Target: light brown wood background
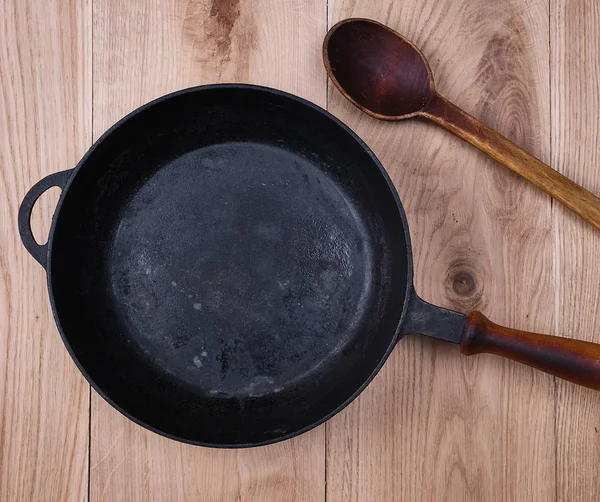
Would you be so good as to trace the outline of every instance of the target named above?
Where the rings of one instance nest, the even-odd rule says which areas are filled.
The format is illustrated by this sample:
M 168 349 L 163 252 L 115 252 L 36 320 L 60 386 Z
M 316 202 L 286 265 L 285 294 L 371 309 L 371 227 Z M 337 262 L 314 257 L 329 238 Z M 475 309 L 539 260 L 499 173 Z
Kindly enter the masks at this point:
M 160 437 L 127 421 L 93 392 L 68 357 L 52 320 L 42 268 L 21 248 L 16 225 L 17 207 L 29 186 L 46 174 L 73 167 L 89 146 L 116 120 L 146 101 L 179 88 L 213 82 L 252 82 L 284 89 L 323 105 L 355 129 L 377 153 L 395 182 L 407 212 L 413 242 L 416 290 L 427 300 L 466 312 L 476 307 L 501 324 L 600 341 L 600 234 L 537 190 L 445 132 L 423 122 L 383 123 L 360 114 L 327 83 L 319 49 L 328 27 L 344 17 L 361 16 L 383 21 L 415 41 L 429 58 L 440 92 L 592 191 L 600 195 L 600 6 L 593 0 L 133 0 L 0 0 L 0 501 L 396 501 L 595 501 L 600 499 L 600 395 L 492 356 L 462 357 L 455 346 L 414 336 L 402 341 L 376 379 L 349 408 L 324 425 L 294 440 L 262 448 L 223 451 L 186 446 Z M 46 235 L 58 191 L 45 196 L 33 215 L 36 235 Z

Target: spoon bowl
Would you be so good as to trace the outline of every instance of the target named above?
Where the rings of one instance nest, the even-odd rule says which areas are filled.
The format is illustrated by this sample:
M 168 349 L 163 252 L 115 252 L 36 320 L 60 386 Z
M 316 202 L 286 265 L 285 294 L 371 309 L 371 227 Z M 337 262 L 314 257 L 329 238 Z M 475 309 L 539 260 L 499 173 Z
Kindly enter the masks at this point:
M 425 57 L 415 45 L 387 26 L 367 19 L 347 19 L 338 23 L 329 31 L 323 46 L 323 55 L 326 68 L 330 78 L 343 95 L 363 111 L 377 118 L 389 120 L 396 120 L 412 117 L 423 109 L 435 91 L 431 71 Z
M 368 19 L 355 18 L 343 20 L 332 27 L 325 38 L 323 46 L 324 65 L 330 78 L 342 94 L 362 111 L 376 118 L 386 120 L 399 120 L 417 116 L 427 119 L 459 137 L 521 176 L 573 211 L 600 231 L 600 198 L 569 179 L 438 94 L 435 89 L 431 70 L 423 53 L 409 40 L 385 25 Z

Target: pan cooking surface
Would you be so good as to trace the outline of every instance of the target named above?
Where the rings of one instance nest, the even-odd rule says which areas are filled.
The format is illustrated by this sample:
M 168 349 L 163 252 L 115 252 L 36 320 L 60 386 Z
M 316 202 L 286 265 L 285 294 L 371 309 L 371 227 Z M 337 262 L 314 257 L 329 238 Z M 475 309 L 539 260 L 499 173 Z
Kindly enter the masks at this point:
M 107 134 L 84 159 L 66 192 L 56 217 L 49 272 L 51 291 L 64 340 L 82 371 L 107 400 L 134 420 L 165 435 L 193 443 L 224 446 L 262 444 L 287 437 L 316 425 L 351 399 L 372 376 L 391 349 L 404 306 L 409 266 L 402 211 L 379 164 L 361 142 L 330 115 L 305 102 L 270 89 L 234 85 L 198 88 L 177 93 L 136 112 Z
M 112 246 L 113 250 L 108 265 L 112 299 L 124 331 L 151 362 L 204 393 L 228 397 L 246 397 L 281 391 L 315 372 L 351 341 L 373 293 L 370 277 L 373 265 L 369 235 L 349 198 L 318 166 L 294 153 L 273 146 L 240 142 L 213 145 L 190 152 L 165 165 L 141 186 L 124 207 Z

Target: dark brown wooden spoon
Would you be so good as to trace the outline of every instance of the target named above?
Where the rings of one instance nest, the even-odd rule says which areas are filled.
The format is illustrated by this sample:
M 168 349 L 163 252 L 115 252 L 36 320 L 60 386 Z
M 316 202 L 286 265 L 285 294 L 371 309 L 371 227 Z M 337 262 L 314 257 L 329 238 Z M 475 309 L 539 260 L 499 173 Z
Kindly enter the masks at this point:
M 323 45 L 323 58 L 328 75 L 342 94 L 361 110 L 376 118 L 386 120 L 400 120 L 417 116 L 427 118 L 466 141 L 535 185 L 600 230 L 600 198 L 591 193 L 536 158 L 497 132 L 465 112 L 436 92 L 430 67 L 422 52 L 411 42 L 390 28 L 372 20 L 355 18 L 341 21 L 329 30 Z

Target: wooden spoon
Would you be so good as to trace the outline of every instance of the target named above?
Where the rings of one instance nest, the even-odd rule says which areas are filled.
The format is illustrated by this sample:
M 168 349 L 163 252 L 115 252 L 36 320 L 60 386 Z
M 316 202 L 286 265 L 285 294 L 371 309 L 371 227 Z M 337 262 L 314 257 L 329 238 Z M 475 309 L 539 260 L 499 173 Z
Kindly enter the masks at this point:
M 519 147 L 503 136 L 465 112 L 436 92 L 430 67 L 423 54 L 413 43 L 383 24 L 370 20 L 357 18 L 343 20 L 330 29 L 324 41 L 323 50 L 324 63 L 329 76 L 341 93 L 358 108 L 376 118 L 386 120 L 400 120 L 417 116 L 425 117 L 461 138 L 529 181 L 566 206 L 595 227 L 600 230 L 600 199 Z

